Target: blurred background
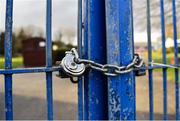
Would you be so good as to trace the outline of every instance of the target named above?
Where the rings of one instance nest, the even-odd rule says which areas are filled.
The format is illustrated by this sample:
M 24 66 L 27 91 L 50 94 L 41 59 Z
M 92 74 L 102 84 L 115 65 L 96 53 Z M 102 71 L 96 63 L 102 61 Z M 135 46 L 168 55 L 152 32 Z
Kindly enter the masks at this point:
M 36 66 L 45 66 L 45 43 L 46 11 L 46 4 L 45 0 L 25 0 L 27 1 L 19 0 L 14 0 L 14 5 L 13 32 L 13 59 L 14 63 L 13 66 L 16 67 L 25 66 L 29 67 Z M 77 38 L 76 34 L 77 24 L 77 0 L 53 0 L 53 12 L 52 17 L 53 15 L 52 29 L 53 37 L 52 35 L 53 43 L 53 63 L 58 60 L 60 60 L 64 55 L 65 51 L 70 49 L 77 44 Z M 0 26 L 1 36 L 0 43 L 0 56 L 2 57 L 4 54 L 4 40 L 5 18 L 5 8 L 6 0 L 0 0 L 0 12 L 1 10 L 0 20 L 2 24 Z M 34 61 L 29 58 L 34 58 Z M 0 64 L 2 69 L 3 64 Z M 36 57 L 42 58 L 40 59 Z
M 45 20 L 46 14 L 46 0 L 14 0 L 13 37 L 13 68 L 32 67 L 36 67 L 45 66 L 45 30 L 46 24 Z M 46 119 L 46 101 L 45 74 L 27 74 L 25 75 L 17 75 L 13 76 L 14 80 L 13 85 L 15 119 Z M 63 59 L 65 51 L 77 46 L 77 0 L 53 0 L 53 10 L 52 14 L 53 20 L 52 26 L 53 32 L 52 30 L 53 38 L 52 36 L 53 46 L 53 65 L 57 61 Z M 77 86 L 70 83 L 68 79 L 61 79 L 53 75 L 54 105 L 55 119 L 77 119 Z M 135 52 L 140 54 L 148 64 L 147 57 L 147 37 L 146 0 L 133 0 L 134 32 Z M 152 36 L 153 62 L 162 63 L 162 44 L 160 18 L 160 0 L 151 0 L 151 6 Z M 136 81 L 137 101 L 137 113 L 139 119 L 147 119 L 149 110 L 148 104 L 148 76 L 138 77 Z M 174 64 L 174 52 L 173 45 L 174 47 L 172 18 L 172 0 L 164 0 L 165 4 L 166 34 L 167 62 L 169 64 Z M 162 119 L 163 106 L 162 83 L 162 70 L 158 69 L 154 73 L 154 99 L 156 119 Z M 4 69 L 4 42 L 5 20 L 5 12 L 6 0 L 0 0 L 0 69 Z M 174 101 L 174 69 L 168 69 L 168 99 L 169 117 L 173 119 L 175 110 Z M 4 119 L 4 81 L 3 76 L 0 76 L 0 119 Z M 177 10 L 178 48 L 180 47 L 180 1 L 176 1 Z

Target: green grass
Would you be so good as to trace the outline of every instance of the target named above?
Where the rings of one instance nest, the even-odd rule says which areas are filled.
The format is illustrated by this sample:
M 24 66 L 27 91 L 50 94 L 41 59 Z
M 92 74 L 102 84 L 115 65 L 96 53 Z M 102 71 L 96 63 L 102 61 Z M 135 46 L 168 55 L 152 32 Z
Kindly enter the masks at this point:
M 162 53 L 160 52 L 153 52 L 152 55 L 153 61 L 157 63 L 162 63 Z M 167 73 L 168 76 L 167 77 L 169 81 L 174 81 L 175 79 L 175 74 L 173 73 L 175 73 L 173 68 L 168 68 Z M 167 56 L 166 60 L 167 58 L 167 64 L 174 64 L 172 62 L 174 59 L 174 53 L 167 53 L 166 58 Z M 163 73 L 162 75 L 162 69 L 156 69 L 153 71 L 160 73 L 162 77 Z M 147 58 L 147 53 L 146 54 L 145 52 L 144 57 Z M 177 56 L 180 57 L 180 54 Z M 179 74 L 180 76 L 180 71 Z
M 12 60 L 12 64 L 13 68 L 18 68 L 23 66 L 23 58 L 21 57 L 13 57 Z M 4 69 L 4 58 L 2 57 L 0 57 L 0 69 Z
M 167 77 L 168 81 L 175 81 L 175 69 L 169 68 L 167 71 Z M 163 74 L 162 69 L 155 69 L 154 72 L 156 72 L 160 73 L 161 76 L 163 76 Z M 180 71 L 179 74 L 180 75 Z M 179 77 L 180 77 L 180 76 L 179 76 Z

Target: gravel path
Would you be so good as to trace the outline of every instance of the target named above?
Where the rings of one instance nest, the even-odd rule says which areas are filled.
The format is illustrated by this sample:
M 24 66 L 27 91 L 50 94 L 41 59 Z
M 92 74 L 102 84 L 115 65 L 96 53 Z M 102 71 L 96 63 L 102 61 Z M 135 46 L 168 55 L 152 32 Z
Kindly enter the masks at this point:
M 46 111 L 46 88 L 45 84 L 46 84 L 45 78 L 45 74 L 27 74 L 23 75 L 17 75 L 13 76 L 14 81 L 13 85 L 14 103 L 14 119 L 38 119 L 40 120 L 47 119 L 46 116 L 47 112 Z M 68 80 L 63 80 L 54 76 L 53 77 L 53 87 L 54 95 L 53 93 L 54 101 L 54 118 L 57 119 L 76 119 L 77 107 L 77 90 L 76 85 L 74 85 Z M 0 90 L 0 107 L 5 107 L 4 106 L 4 94 L 3 92 L 4 88 L 3 84 L 4 85 L 2 76 L 1 75 L 0 82 L 1 87 Z M 0 108 L 0 119 L 4 119 L 4 109 Z
M 24 75 L 17 75 L 13 76 L 14 81 L 13 82 L 14 105 L 14 119 L 42 119 L 40 120 L 46 119 L 46 90 L 45 85 L 46 83 L 45 78 L 45 74 L 26 74 Z M 54 101 L 54 118 L 57 119 L 77 119 L 77 85 L 72 84 L 69 80 L 63 80 L 54 76 L 53 77 L 53 87 L 54 95 L 53 93 Z M 148 119 L 149 106 L 148 93 L 148 78 L 146 77 L 139 77 L 141 78 L 137 78 L 136 82 L 137 110 L 137 118 L 140 119 Z M 154 101 L 155 119 L 162 119 L 163 106 L 162 83 L 162 77 L 158 75 L 160 74 L 155 74 L 154 77 Z M 169 117 L 170 119 L 174 119 L 175 110 L 174 99 L 175 99 L 174 94 L 174 86 L 173 82 L 169 82 L 168 85 L 168 107 Z M 4 119 L 4 85 L 3 76 L 0 76 L 0 119 Z

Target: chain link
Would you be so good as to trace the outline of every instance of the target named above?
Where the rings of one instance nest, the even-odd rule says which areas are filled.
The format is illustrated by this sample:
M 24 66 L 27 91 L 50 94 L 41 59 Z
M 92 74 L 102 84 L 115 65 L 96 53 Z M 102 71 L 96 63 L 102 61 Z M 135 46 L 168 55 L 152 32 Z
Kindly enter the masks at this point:
M 91 69 L 96 70 L 103 73 L 104 75 L 112 77 L 117 76 L 120 74 L 125 74 L 134 71 L 136 76 L 144 76 L 146 73 L 146 69 L 147 69 L 145 64 L 143 60 L 142 60 L 138 54 L 134 54 L 133 60 L 129 64 L 125 66 L 121 66 L 109 64 L 101 64 L 91 60 L 84 59 L 80 59 L 77 51 L 74 48 L 70 50 L 72 51 L 68 51 L 67 50 L 66 55 L 61 62 L 60 65 L 63 69 L 66 75 L 70 77 L 71 81 L 74 83 L 78 83 L 78 79 L 77 81 L 74 81 L 73 77 L 78 77 L 83 75 L 86 69 L 90 68 Z M 171 65 L 159 63 L 149 62 L 149 64 L 153 67 L 154 65 L 161 66 L 169 68 L 173 68 L 177 69 L 180 67 L 177 65 Z
M 71 52 L 74 56 L 74 62 L 78 64 L 83 64 L 87 67 L 85 68 L 90 68 L 101 72 L 105 75 L 110 76 L 116 76 L 120 74 L 123 74 L 128 73 L 136 69 L 140 68 L 144 65 L 144 61 L 140 58 L 138 54 L 135 54 L 133 59 L 131 63 L 126 66 L 120 66 L 109 64 L 105 64 L 105 65 L 97 63 L 93 61 L 84 59 L 80 59 L 78 53 L 74 47 L 72 50 L 71 48 Z

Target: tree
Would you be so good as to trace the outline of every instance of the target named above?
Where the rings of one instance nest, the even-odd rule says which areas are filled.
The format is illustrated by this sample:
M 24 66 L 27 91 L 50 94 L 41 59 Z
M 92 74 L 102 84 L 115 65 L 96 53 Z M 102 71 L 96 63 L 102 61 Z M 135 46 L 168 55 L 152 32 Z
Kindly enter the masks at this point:
M 0 35 L 0 55 L 4 55 L 4 41 L 5 33 L 3 31 Z
M 147 15 L 146 12 L 147 8 L 146 4 L 147 0 L 134 0 L 133 2 L 134 6 L 133 4 L 134 16 L 134 20 L 135 26 L 138 30 L 143 31 L 146 29 L 146 25 L 147 21 L 146 16 Z M 160 0 L 149 0 L 150 4 L 151 11 L 151 15 L 152 29 L 156 29 L 155 30 L 159 29 L 161 24 L 160 23 Z M 172 0 L 164 0 L 165 15 L 166 25 L 168 25 L 172 24 Z M 176 4 L 177 18 L 177 23 L 180 24 L 180 1 L 178 0 L 176 0 Z
M 17 53 L 21 53 L 22 51 L 22 41 L 28 38 L 28 37 L 25 32 L 23 28 L 19 29 L 21 30 L 16 34 L 16 42 L 14 43 L 15 47 L 15 48 L 17 51 Z
M 76 38 L 76 34 L 75 30 L 68 28 L 70 29 L 66 28 L 65 29 L 59 30 L 57 34 L 57 39 L 55 40 L 59 40 L 62 41 L 67 44 L 73 44 L 74 40 L 75 36 Z
M 166 26 L 166 36 L 169 38 L 173 38 L 173 28 L 172 24 L 170 24 Z M 180 33 L 180 29 L 177 29 L 178 31 L 177 30 L 178 36 L 177 34 L 178 38 L 180 38 L 180 34 L 178 33 Z M 179 24 L 177 27 L 178 28 L 180 27 L 180 26 Z
M 5 38 L 5 34 L 3 31 L 0 35 L 1 35 L 0 38 L 0 55 L 4 55 L 5 53 L 4 44 Z M 15 46 L 16 41 L 16 37 L 14 33 L 13 32 L 12 39 L 12 53 L 14 56 L 17 52 L 17 50 Z

